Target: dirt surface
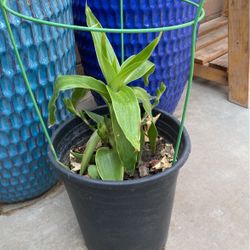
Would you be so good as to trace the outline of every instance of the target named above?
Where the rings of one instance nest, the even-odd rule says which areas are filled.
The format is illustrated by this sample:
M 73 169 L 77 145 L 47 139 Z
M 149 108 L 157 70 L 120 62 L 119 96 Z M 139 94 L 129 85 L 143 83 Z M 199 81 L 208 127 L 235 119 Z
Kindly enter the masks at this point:
M 125 174 L 125 180 L 133 179 L 142 178 L 146 176 L 153 175 L 159 173 L 172 166 L 172 164 L 174 153 L 174 149 L 172 144 L 168 144 L 162 137 L 159 137 L 157 141 L 157 145 L 155 154 L 152 153 L 149 143 L 145 143 L 142 155 L 141 160 L 135 170 L 135 172 L 133 176 Z
M 156 152 L 152 153 L 149 142 L 145 143 L 142 154 L 141 159 L 136 168 L 133 175 L 128 175 L 130 174 L 125 173 L 124 180 L 128 180 L 141 178 L 159 173 L 172 166 L 172 164 L 174 153 L 174 149 L 172 144 L 168 144 L 162 137 L 159 137 L 157 141 Z M 72 148 L 70 155 L 70 170 L 78 174 L 79 174 L 80 168 L 81 159 L 76 157 L 75 153 L 78 154 L 83 154 L 85 149 L 86 145 L 76 147 Z M 94 157 L 90 160 L 92 164 L 95 164 Z

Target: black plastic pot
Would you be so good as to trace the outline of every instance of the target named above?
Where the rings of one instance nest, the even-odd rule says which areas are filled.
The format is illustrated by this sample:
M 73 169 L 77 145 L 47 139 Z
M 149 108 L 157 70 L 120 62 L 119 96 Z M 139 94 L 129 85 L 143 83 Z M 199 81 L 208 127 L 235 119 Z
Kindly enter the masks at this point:
M 152 176 L 140 179 L 121 182 L 108 182 L 93 180 L 75 174 L 64 168 L 54 160 L 53 155 L 49 149 L 49 159 L 58 172 L 65 185 L 70 198 L 87 246 L 89 250 L 159 250 L 164 248 L 167 238 L 175 192 L 176 182 L 179 170 L 185 164 L 190 152 L 190 140 L 187 131 L 184 129 L 178 160 L 176 164 L 171 168 L 162 173 Z M 83 124 L 81 120 L 77 118 L 73 118 L 62 125 L 54 134 L 53 141 L 55 148 L 60 160 L 66 164 L 68 161 L 70 148 L 74 145 L 79 145 L 89 138 L 90 132 L 87 126 Z M 175 143 L 179 127 L 179 122 L 172 116 L 160 110 L 154 110 L 155 114 L 161 112 L 162 114 L 157 124 L 160 135 L 170 142 Z M 100 114 L 107 114 L 108 111 L 106 107 L 100 107 L 94 111 Z

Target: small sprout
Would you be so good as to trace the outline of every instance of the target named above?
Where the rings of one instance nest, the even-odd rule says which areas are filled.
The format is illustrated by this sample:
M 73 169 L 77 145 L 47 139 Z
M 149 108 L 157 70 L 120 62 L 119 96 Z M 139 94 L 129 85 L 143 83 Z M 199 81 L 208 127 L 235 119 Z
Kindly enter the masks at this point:
M 89 165 L 88 170 L 88 176 L 93 179 L 100 179 L 99 172 L 98 174 L 97 166 L 95 165 Z

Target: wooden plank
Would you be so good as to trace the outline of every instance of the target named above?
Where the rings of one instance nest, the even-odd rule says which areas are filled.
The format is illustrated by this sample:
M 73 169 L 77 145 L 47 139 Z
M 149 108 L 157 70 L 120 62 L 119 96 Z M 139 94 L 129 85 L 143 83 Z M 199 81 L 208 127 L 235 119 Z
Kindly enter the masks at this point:
M 250 37 L 250 7 L 249 0 L 229 0 L 229 99 L 233 102 L 241 105 L 245 107 L 250 107 L 250 43 L 249 45 Z
M 205 34 L 200 37 L 199 38 L 196 45 L 196 50 L 198 50 L 208 46 L 209 45 L 214 43 L 227 37 L 228 35 L 228 27 L 226 24 L 216 29 L 211 31 L 211 32 Z
M 210 67 L 225 71 L 227 72 L 228 70 L 228 53 L 210 62 L 209 65 Z
M 214 19 L 210 21 L 204 23 L 200 25 L 199 32 L 199 36 L 201 36 L 207 33 L 213 31 L 211 30 L 215 30 L 222 26 L 226 25 L 228 23 L 228 19 L 225 17 L 221 16 L 219 17 Z
M 228 52 L 228 38 L 225 38 L 210 45 L 206 47 L 197 51 L 195 55 L 195 62 L 203 65 L 225 54 Z
M 206 0 L 204 5 L 205 11 L 206 9 L 206 14 L 205 21 L 207 21 L 215 18 L 221 15 L 221 13 L 223 9 L 223 1 L 225 0 Z
M 219 84 L 220 85 L 228 85 L 227 74 L 227 72 L 216 69 L 206 66 L 198 64 L 195 64 L 194 75 L 195 76 L 203 78 L 208 80 L 213 81 Z
M 219 11 L 208 16 L 206 15 L 204 19 L 204 22 L 207 22 L 215 19 L 221 17 L 221 12 L 223 11 L 219 10 L 217 10 Z
M 226 17 L 228 17 L 229 12 L 228 5 L 228 0 L 224 0 L 224 3 L 222 15 Z

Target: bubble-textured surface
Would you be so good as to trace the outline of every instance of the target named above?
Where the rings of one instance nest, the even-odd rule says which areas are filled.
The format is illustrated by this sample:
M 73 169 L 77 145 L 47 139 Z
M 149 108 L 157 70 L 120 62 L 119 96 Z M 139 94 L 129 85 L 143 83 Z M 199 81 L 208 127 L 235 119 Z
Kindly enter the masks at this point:
M 188 27 L 182 29 L 165 32 L 150 60 L 156 64 L 156 71 L 150 78 L 149 86 L 145 88 L 154 96 L 157 89 L 162 81 L 166 84 L 167 89 L 162 98 L 159 107 L 171 113 L 174 112 L 183 91 L 189 74 L 192 38 L 192 27 Z M 126 0 L 124 3 L 124 28 L 144 28 L 169 26 L 193 20 L 196 13 L 196 8 L 180 0 Z M 120 28 L 120 0 L 92 0 L 87 3 L 101 23 L 103 27 L 110 28 Z M 76 39 L 85 73 L 103 80 L 96 58 L 91 37 L 88 32 L 80 32 L 76 31 Z M 152 33 L 146 34 L 125 34 L 125 58 L 137 53 L 155 38 L 157 34 Z M 75 24 L 82 25 L 86 25 L 85 18 L 85 0 L 73 0 L 73 12 Z M 121 58 L 120 34 L 109 34 L 108 36 L 120 60 Z M 132 84 L 144 87 L 143 81 L 138 81 Z M 102 100 L 95 95 L 99 104 Z M 199 0 L 195 0 L 194 2 L 199 2 Z
M 7 31 L 1 10 L 0 11 L 0 202 L 16 202 L 32 198 L 41 194 L 48 190 L 52 185 L 56 183 L 56 175 L 47 162 L 47 142 L 22 76 L 19 65 L 17 63 Z M 75 66 L 74 35 L 72 31 L 64 29 L 58 29 L 25 21 L 12 15 L 9 15 L 12 30 L 29 80 L 45 122 L 47 123 L 48 113 L 48 101 L 52 95 L 54 82 L 57 76 L 61 74 L 71 74 L 75 73 Z M 73 20 L 71 0 L 18 0 L 9 2 L 10 7 L 24 14 L 42 19 L 72 24 Z M 65 120 L 69 115 L 63 107 L 63 98 L 60 97 L 58 103 L 57 119 L 59 122 Z

